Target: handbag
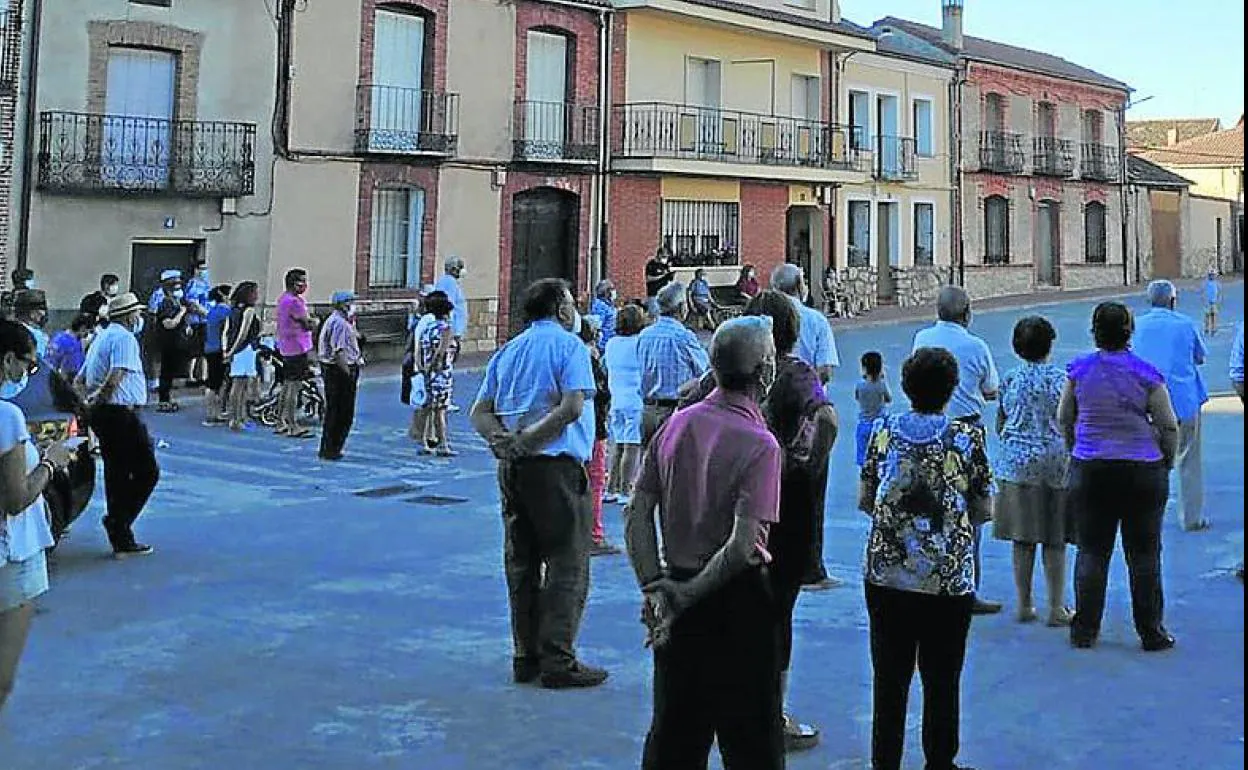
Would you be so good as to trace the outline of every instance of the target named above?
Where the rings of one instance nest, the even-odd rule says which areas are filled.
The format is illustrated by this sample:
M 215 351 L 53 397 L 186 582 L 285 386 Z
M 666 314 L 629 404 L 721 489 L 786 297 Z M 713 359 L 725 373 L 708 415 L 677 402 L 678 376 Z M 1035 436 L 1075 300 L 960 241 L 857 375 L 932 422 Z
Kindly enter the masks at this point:
M 424 373 L 418 372 L 409 377 L 410 387 L 409 405 L 417 409 L 424 407 L 428 399 L 427 388 Z

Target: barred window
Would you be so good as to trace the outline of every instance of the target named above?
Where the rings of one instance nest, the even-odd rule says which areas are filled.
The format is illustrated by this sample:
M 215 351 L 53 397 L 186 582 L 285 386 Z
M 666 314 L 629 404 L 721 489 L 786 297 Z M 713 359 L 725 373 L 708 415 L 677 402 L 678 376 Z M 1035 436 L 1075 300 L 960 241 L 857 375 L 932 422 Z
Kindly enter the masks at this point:
M 662 204 L 661 238 L 663 246 L 672 255 L 674 263 L 679 266 L 723 265 L 737 264 L 739 260 L 739 204 L 735 202 L 664 200 Z
M 984 264 L 1009 264 L 1009 246 L 1010 242 L 1009 201 L 1003 196 L 995 195 L 984 199 L 984 241 L 985 247 Z
M 934 205 L 930 203 L 914 203 L 914 266 L 930 266 L 934 264 Z
M 424 191 L 416 188 L 382 188 L 374 191 L 371 224 L 371 248 L 369 258 L 369 287 L 385 289 L 414 289 L 419 287 L 422 263 L 422 242 L 424 211 Z
M 1087 263 L 1102 264 L 1106 263 L 1106 210 L 1104 204 L 1093 201 L 1086 204 L 1084 211 L 1085 237 L 1085 259 Z
M 848 218 L 849 222 L 847 246 L 847 267 L 866 267 L 870 264 L 871 203 L 867 201 L 848 201 Z

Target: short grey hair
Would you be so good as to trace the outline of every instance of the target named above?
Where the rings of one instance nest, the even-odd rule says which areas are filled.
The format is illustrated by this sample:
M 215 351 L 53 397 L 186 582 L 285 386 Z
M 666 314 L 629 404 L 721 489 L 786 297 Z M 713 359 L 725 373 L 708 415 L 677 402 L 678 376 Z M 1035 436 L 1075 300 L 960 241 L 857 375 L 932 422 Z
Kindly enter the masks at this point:
M 791 263 L 786 263 L 774 268 L 770 278 L 770 288 L 791 296 L 796 296 L 799 292 L 803 277 L 801 268 Z
M 457 255 L 450 255 L 444 259 L 444 269 L 448 271 L 459 268 L 465 267 L 465 260 L 461 257 Z
M 597 334 L 601 332 L 603 323 L 602 319 L 600 316 L 593 314 L 587 314 L 582 316 L 582 324 L 593 332 L 592 333 Z
M 674 281 L 663 287 L 658 293 L 656 299 L 660 313 L 666 315 L 674 314 L 683 309 L 686 303 L 686 288 L 684 284 L 678 281 Z
M 614 287 L 612 281 L 609 279 L 603 279 L 596 284 L 595 291 L 595 296 L 598 297 L 606 298 Z
M 968 294 L 963 288 L 955 286 L 945 286 L 940 290 L 937 300 L 937 315 L 940 320 L 954 322 L 962 320 L 970 310 L 971 302 Z
M 744 391 L 754 380 L 754 374 L 767 358 L 776 356 L 770 316 L 744 316 L 726 321 L 718 327 L 711 341 L 710 354 L 712 368 L 718 385 L 728 391 Z
M 1155 307 L 1168 307 L 1172 300 L 1177 297 L 1177 290 L 1174 284 L 1170 280 L 1161 279 L 1150 282 L 1147 287 L 1146 292 L 1150 304 Z

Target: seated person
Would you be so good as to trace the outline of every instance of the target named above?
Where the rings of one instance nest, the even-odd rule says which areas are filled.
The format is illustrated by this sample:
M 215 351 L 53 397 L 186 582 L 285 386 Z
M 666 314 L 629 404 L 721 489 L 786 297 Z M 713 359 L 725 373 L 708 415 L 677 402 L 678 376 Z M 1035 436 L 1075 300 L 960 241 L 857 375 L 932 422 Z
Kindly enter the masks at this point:
M 699 268 L 695 271 L 694 276 L 688 287 L 690 312 L 691 320 L 704 328 L 713 329 L 714 323 L 711 314 L 713 303 L 711 295 L 711 287 L 705 277 L 705 271 Z

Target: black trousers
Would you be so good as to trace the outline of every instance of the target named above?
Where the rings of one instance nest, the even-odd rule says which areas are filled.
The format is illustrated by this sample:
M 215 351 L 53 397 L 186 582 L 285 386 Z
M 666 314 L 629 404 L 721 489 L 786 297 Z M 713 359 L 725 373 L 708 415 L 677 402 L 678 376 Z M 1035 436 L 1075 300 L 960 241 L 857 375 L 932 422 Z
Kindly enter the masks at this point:
M 826 494 L 828 475 L 827 460 L 817 467 L 806 472 L 809 498 L 804 504 L 809 506 L 813 516 L 812 522 L 813 526 L 809 540 L 806 571 L 803 577 L 802 584 L 806 585 L 819 583 L 829 577 L 823 562 L 823 554 Z
M 324 367 L 325 411 L 319 453 L 321 457 L 335 458 L 341 456 L 346 440 L 354 422 L 358 384 L 358 368 L 353 368 L 349 375 L 336 365 L 330 364 Z
M 1161 575 L 1161 531 L 1168 491 L 1168 471 L 1162 462 L 1075 460 L 1072 464 L 1071 504 L 1075 506 L 1078 551 L 1075 570 L 1076 613 L 1071 629 L 1072 638 L 1095 639 L 1099 632 L 1104 608 L 1109 566 L 1118 530 L 1122 532 L 1122 545 L 1129 575 L 1134 623 L 1138 634 L 1143 638 L 1162 634 L 1164 602 Z
M 960 680 L 972 614 L 973 596 L 942 596 L 892 589 L 868 583 L 865 588 L 870 630 L 870 642 L 873 678 L 872 769 L 877 770 L 901 770 L 908 698 L 911 681 L 917 664 L 923 687 L 922 740 L 927 770 L 953 770 L 959 748 Z
M 676 409 L 676 401 L 662 401 L 654 402 L 648 401 L 643 405 L 642 424 L 642 439 L 641 448 L 643 453 L 661 426 L 669 419 Z
M 184 351 L 178 342 L 167 339 L 163 339 L 160 344 L 160 357 L 158 383 L 158 398 L 161 403 L 168 403 L 171 399 L 171 393 L 174 381 L 180 372 L 184 356 Z
M 134 546 L 135 540 L 132 528 L 158 482 L 160 473 L 151 436 L 134 408 L 109 405 L 97 405 L 90 410 L 89 423 L 98 438 L 102 458 L 107 510 L 104 525 L 113 549 Z
M 513 462 L 500 462 L 498 472 L 504 527 L 504 563 L 508 587 L 515 658 L 538 662 L 543 672 L 566 670 L 576 661 L 575 645 L 589 589 L 589 568 L 593 515 L 588 478 L 584 464 L 568 456 L 527 458 Z
M 785 767 L 779 670 L 776 659 L 775 608 L 765 571 L 753 568 L 684 612 L 675 622 L 669 643 L 654 652 L 653 715 L 643 754 L 642 770 L 706 770 L 712 744 L 717 738 L 725 770 L 780 770 Z
M 778 664 L 781 671 L 787 671 L 790 665 L 792 644 L 792 617 L 801 587 L 821 566 L 821 553 L 815 549 L 818 535 L 822 528 L 824 493 L 826 473 L 821 474 L 804 467 L 791 467 L 784 470 L 781 481 L 780 518 L 769 530 L 768 549 L 773 558 L 768 570 L 776 606 L 778 633 Z

